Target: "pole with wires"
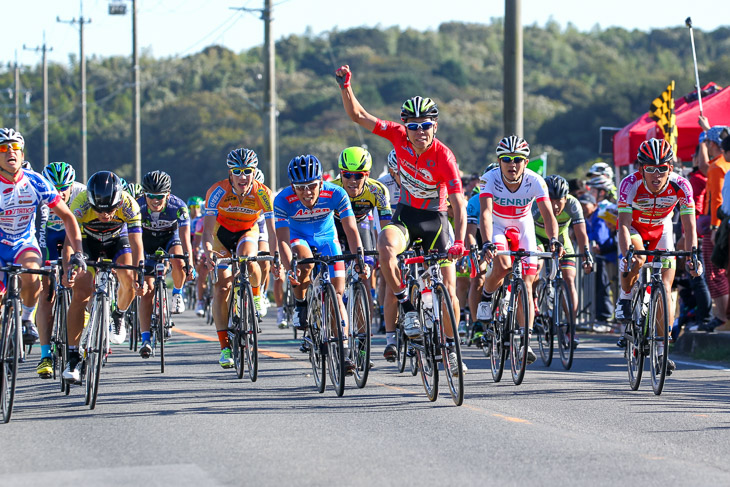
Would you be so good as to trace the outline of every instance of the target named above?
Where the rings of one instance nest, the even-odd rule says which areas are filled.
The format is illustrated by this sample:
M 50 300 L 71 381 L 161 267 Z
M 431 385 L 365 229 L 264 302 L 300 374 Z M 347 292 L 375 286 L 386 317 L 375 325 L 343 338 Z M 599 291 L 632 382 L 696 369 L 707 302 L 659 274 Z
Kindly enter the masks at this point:
M 702 96 L 698 72 L 698 68 L 697 61 L 694 38 L 692 22 L 691 17 L 687 17 L 685 21 L 686 26 L 689 28 L 694 66 L 695 77 L 696 81 L 696 87 L 698 98 L 700 115 L 702 116 L 703 114 Z

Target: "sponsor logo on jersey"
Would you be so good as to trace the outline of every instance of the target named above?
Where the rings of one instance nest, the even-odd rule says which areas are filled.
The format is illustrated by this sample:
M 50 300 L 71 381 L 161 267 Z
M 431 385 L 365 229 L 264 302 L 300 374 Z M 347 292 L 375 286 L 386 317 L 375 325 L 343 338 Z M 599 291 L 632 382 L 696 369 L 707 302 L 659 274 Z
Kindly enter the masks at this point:
M 264 206 L 264 208 L 271 208 L 271 202 L 268 194 L 264 187 L 262 187 L 258 189 L 258 194 Z
M 322 190 L 320 193 L 320 197 L 327 198 L 332 198 L 333 196 L 333 191 L 331 190 Z
M 425 180 L 430 182 L 434 181 L 433 177 L 430 171 L 429 171 L 425 169 L 419 169 L 418 172 L 422 175 Z
M 387 122 L 383 121 L 381 121 L 381 123 L 379 125 L 379 130 L 384 131 L 387 129 Z
M 218 186 L 213 192 L 208 199 L 208 207 L 213 208 L 217 207 L 226 192 L 222 187 Z
M 291 195 L 286 197 L 286 201 L 289 203 L 293 203 L 299 200 L 298 196 L 295 195 L 297 194 L 293 194 Z
M 328 208 L 315 208 L 310 210 L 308 209 L 300 209 L 294 214 L 294 218 L 297 218 L 313 216 L 319 216 L 326 215 L 332 211 Z

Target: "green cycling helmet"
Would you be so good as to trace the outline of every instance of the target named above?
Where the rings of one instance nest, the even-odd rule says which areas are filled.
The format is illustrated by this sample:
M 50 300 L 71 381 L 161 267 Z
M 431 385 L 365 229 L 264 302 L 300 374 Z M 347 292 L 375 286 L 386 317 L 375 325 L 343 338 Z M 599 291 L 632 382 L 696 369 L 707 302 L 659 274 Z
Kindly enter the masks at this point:
M 372 164 L 372 158 L 369 152 L 365 149 L 359 146 L 355 146 L 344 149 L 339 157 L 338 165 L 341 170 L 356 172 L 370 171 Z
M 193 196 L 188 199 L 187 204 L 188 208 L 197 206 L 198 207 L 202 207 L 204 203 L 204 201 L 201 197 L 197 196 Z

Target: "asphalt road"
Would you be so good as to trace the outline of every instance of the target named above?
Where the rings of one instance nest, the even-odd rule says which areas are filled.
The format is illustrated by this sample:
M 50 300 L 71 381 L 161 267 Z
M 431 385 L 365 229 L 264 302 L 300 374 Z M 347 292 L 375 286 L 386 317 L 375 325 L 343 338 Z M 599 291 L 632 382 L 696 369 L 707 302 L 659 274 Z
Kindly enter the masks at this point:
M 69 396 L 61 396 L 57 382 L 35 378 L 37 351 L 22 365 L 12 422 L 0 426 L 0 486 L 102 485 L 189 486 L 220 485 L 448 485 L 620 485 L 730 485 L 730 369 L 674 357 L 679 367 L 657 398 L 647 379 L 636 393 L 629 389 L 625 364 L 611 336 L 584 335 L 572 370 L 565 372 L 559 362 L 546 369 L 539 360 L 529 367 L 522 386 L 513 386 L 507 370 L 501 383 L 494 384 L 481 351 L 464 349 L 468 370 L 464 405 L 456 408 L 446 390 L 434 403 L 428 402 L 418 377 L 399 373 L 381 358 L 384 337 L 374 337 L 375 365 L 366 388 L 358 390 L 350 378 L 344 396 L 338 399 L 330 385 L 323 395 L 316 392 L 306 356 L 300 353 L 290 331 L 276 329 L 271 315 L 264 320 L 259 380 L 237 379 L 233 370 L 222 370 L 217 363 L 219 348 L 212 328 L 188 312 L 176 318 L 176 330 L 168 344 L 166 373 L 160 374 L 157 360 L 144 361 L 123 346 L 117 346 L 102 374 L 99 397 L 95 411 L 84 406 L 82 387 L 74 387 Z

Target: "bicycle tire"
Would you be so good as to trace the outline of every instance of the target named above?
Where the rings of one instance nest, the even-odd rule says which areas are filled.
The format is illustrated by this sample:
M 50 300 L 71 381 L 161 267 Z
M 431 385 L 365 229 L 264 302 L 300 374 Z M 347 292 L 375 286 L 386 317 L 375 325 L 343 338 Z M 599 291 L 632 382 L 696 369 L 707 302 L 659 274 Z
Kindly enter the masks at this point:
M 423 335 L 423 350 L 416 348 L 416 354 L 418 358 L 418 367 L 421 377 L 423 386 L 429 400 L 432 402 L 436 400 L 438 396 L 438 386 L 439 380 L 438 365 L 436 361 L 434 347 L 437 342 L 433 336 L 433 329 Z
M 258 319 L 255 308 L 253 297 L 252 289 L 249 283 L 245 288 L 245 292 L 240 297 L 242 330 L 241 342 L 250 380 L 256 382 L 258 375 L 259 360 L 258 353 Z
M 0 360 L 2 360 L 2 372 L 0 388 L 2 416 L 2 422 L 7 424 L 10 420 L 12 415 L 19 363 L 19 358 L 21 353 L 22 341 L 22 331 L 20 315 L 20 299 L 8 299 L 5 304 L 2 323 L 3 325 L 3 331 Z
M 626 343 L 625 356 L 627 363 L 627 368 L 629 379 L 630 388 L 635 391 L 639 388 L 642 378 L 645 356 L 643 344 L 644 337 L 641 328 L 642 324 L 636 322 L 638 311 L 637 307 L 642 306 L 643 296 L 645 292 L 645 287 L 639 285 L 639 281 L 637 281 L 632 290 L 631 322 L 626 327 Z
M 553 323 L 552 314 L 548 302 L 549 297 L 548 292 L 548 288 L 552 283 L 543 277 L 540 277 L 535 287 L 535 294 L 537 302 L 537 313 L 535 317 L 534 324 L 535 333 L 537 336 L 541 359 L 545 367 L 549 367 L 552 362 L 554 350 Z
M 505 321 L 506 317 L 503 315 L 500 303 L 504 295 L 504 286 L 500 286 L 494 294 L 492 299 L 493 305 L 493 317 L 486 325 L 488 340 L 491 340 L 490 344 L 491 350 L 489 355 L 491 371 L 494 383 L 497 383 L 501 381 L 505 365 L 507 351 L 505 347 Z
M 437 317 L 439 329 L 439 333 L 442 362 L 444 371 L 451 395 L 455 405 L 459 406 L 463 404 L 464 394 L 464 376 L 462 364 L 462 357 L 460 343 L 460 339 L 458 334 L 456 316 L 454 312 L 452 302 L 447 289 L 442 283 L 436 283 L 433 288 L 435 303 L 438 307 L 440 316 Z M 444 310 L 446 310 L 452 327 L 452 340 L 453 344 L 449 346 L 445 328 L 445 315 Z M 458 375 L 453 374 L 451 368 L 451 363 L 449 357 L 450 353 L 455 353 L 459 371 Z
M 352 360 L 355 365 L 354 376 L 357 387 L 362 388 L 366 385 L 370 368 L 371 344 L 371 326 L 370 305 L 367 288 L 362 282 L 355 282 L 352 287 L 349 296 L 352 312 L 349 317 L 350 321 L 349 332 L 349 342 L 353 357 Z
M 295 298 L 291 284 L 287 278 L 284 284 L 284 312 L 287 326 L 292 328 L 295 341 L 298 335 L 298 330 L 293 326 L 294 322 L 293 322 L 295 310 Z
M 402 321 L 404 314 L 402 311 L 400 304 L 398 304 L 398 315 L 396 323 L 396 366 L 399 373 L 404 372 L 406 363 L 408 343 L 407 345 L 408 340 L 403 330 Z
M 652 388 L 655 395 L 661 395 L 665 383 L 666 377 L 668 358 L 668 343 L 669 329 L 667 297 L 665 287 L 661 283 L 658 285 L 652 285 L 652 289 L 650 305 L 648 316 L 648 331 L 650 350 L 649 356 L 652 381 Z M 659 321 L 661 319 L 664 332 L 662 337 L 658 337 Z M 660 342 L 663 353 L 659 361 L 659 348 Z M 661 313 L 662 317 L 658 318 Z
M 67 395 L 70 391 L 70 385 L 62 378 L 62 374 L 68 359 L 67 334 L 67 310 L 69 305 L 68 294 L 70 291 L 63 289 L 56 293 L 56 297 L 53 310 L 53 323 L 52 342 L 53 346 L 54 380 L 56 377 L 56 371 L 59 370 L 58 376 L 60 384 L 61 392 Z
M 322 314 L 322 304 L 319 297 L 313 296 L 312 287 L 311 285 L 307 292 L 307 309 L 310 339 L 311 341 L 309 353 L 310 361 L 316 388 L 319 393 L 323 393 L 326 386 L 326 349 L 323 343 L 322 336 L 323 331 Z
M 104 328 L 109 326 L 109 307 L 108 298 L 101 297 L 100 309 L 101 313 L 97 312 L 95 318 L 94 328 L 90 332 L 91 347 L 87 346 L 88 351 L 86 361 L 86 386 L 88 405 L 91 410 L 95 409 L 98 396 L 98 391 L 102 361 L 102 347 L 104 347 Z
M 169 322 L 169 308 L 167 300 L 167 294 L 165 285 L 164 284 L 157 286 L 157 293 L 159 301 L 159 311 L 157 323 L 156 323 L 158 339 L 157 339 L 160 348 L 159 352 L 161 373 L 165 373 L 165 332 Z
M 331 283 L 326 283 L 323 287 L 323 328 L 326 332 L 327 340 L 327 356 L 329 375 L 337 396 L 342 396 L 344 393 L 345 377 L 346 367 L 345 369 L 344 341 L 342 324 L 342 319 L 339 305 L 334 287 Z
M 557 336 L 558 346 L 562 364 L 565 370 L 571 370 L 574 357 L 574 350 L 572 343 L 575 338 L 575 320 L 573 314 L 573 307 L 572 296 L 568 288 L 567 282 L 563 281 L 556 294 L 556 301 L 558 304 L 558 321 L 555 325 L 557 332 Z
M 510 340 L 510 361 L 513 383 L 520 386 L 524 378 L 526 368 L 529 343 L 528 316 L 528 303 L 526 298 L 527 294 L 525 283 L 522 279 L 514 279 L 512 282 L 512 295 L 513 303 L 512 310 L 508 312 L 508 317 Z M 524 326 L 520 327 L 517 317 L 520 307 L 522 311 Z
M 236 278 L 233 283 L 230 291 L 230 295 L 228 301 L 228 315 L 227 330 L 228 342 L 232 357 L 237 378 L 242 378 L 245 370 L 244 359 L 242 351 L 240 308 L 237 309 L 237 302 L 240 297 L 240 293 L 235 293 L 239 283 Z

